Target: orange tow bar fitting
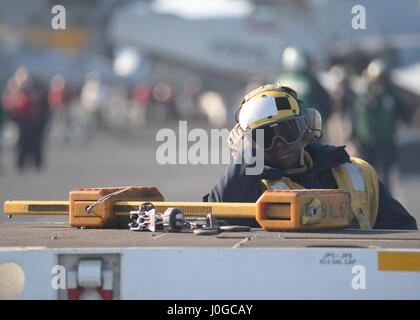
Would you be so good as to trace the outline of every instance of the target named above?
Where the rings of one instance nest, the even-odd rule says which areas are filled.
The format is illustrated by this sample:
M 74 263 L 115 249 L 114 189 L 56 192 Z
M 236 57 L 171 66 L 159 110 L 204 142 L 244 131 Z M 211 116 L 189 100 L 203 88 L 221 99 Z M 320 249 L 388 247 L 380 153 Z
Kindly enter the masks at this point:
M 166 202 L 156 187 L 127 187 L 125 188 L 89 188 L 70 191 L 69 201 L 15 201 L 9 200 L 4 203 L 4 213 L 11 216 L 16 215 L 69 215 L 69 225 L 75 227 L 111 228 L 127 225 L 130 212 L 138 209 L 145 202 L 151 202 L 158 212 L 163 212 L 168 208 L 179 208 L 185 216 L 204 217 L 211 213 L 215 218 L 255 218 L 263 229 L 273 231 L 290 230 L 338 229 L 347 227 L 352 217 L 350 195 L 341 189 L 314 189 L 271 191 L 265 191 L 255 203 L 177 202 Z

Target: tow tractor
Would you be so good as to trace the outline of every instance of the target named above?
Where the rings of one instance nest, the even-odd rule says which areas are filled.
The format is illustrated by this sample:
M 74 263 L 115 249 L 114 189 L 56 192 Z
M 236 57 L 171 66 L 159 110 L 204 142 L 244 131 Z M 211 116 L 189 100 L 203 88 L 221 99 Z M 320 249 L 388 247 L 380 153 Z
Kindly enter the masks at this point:
M 68 201 L 5 201 L 4 213 L 10 217 L 17 215 L 69 215 L 69 223 L 34 224 L 0 224 L 0 299 L 115 299 L 173 300 L 369 299 L 420 299 L 420 235 L 418 231 L 350 229 L 350 223 L 353 218 L 349 194 L 342 190 L 299 190 L 267 191 L 254 203 L 167 202 L 156 187 L 131 187 L 78 189 L 70 192 Z M 230 225 L 224 222 L 224 218 L 255 218 L 261 228 Z

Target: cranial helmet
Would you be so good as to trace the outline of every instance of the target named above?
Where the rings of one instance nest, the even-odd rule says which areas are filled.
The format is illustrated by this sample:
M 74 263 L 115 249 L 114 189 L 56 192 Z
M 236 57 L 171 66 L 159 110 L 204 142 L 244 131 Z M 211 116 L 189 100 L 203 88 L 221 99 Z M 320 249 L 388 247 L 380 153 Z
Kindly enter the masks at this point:
M 312 108 L 306 108 L 303 104 L 297 97 L 297 93 L 292 89 L 276 83 L 262 86 L 252 91 L 245 96 L 240 104 L 236 113 L 236 120 L 244 131 L 251 131 L 252 135 L 252 139 L 256 142 L 256 129 L 264 129 L 264 150 L 270 150 L 274 146 L 276 139 L 280 139 L 287 144 L 293 144 L 301 140 L 306 143 L 314 141 L 320 138 L 321 134 L 322 124 L 321 116 L 317 110 Z

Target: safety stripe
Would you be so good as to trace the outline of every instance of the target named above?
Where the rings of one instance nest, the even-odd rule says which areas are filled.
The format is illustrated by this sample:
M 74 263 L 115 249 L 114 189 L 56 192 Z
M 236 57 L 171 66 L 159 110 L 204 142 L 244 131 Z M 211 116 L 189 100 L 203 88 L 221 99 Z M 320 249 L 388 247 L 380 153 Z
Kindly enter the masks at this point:
M 344 166 L 344 167 L 347 171 L 350 177 L 352 184 L 353 190 L 357 192 L 365 192 L 366 190 L 364 179 L 362 174 L 360 170 L 355 164 L 350 163 L 346 163 L 342 165 Z
M 383 271 L 420 271 L 420 252 L 390 252 L 378 252 L 378 270 Z

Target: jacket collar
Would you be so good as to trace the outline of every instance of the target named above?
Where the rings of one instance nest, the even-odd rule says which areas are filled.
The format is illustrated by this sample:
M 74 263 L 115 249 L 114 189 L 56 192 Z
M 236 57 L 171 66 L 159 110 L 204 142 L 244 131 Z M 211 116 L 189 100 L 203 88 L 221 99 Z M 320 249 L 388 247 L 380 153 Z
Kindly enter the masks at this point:
M 313 170 L 320 172 L 325 171 L 337 166 L 345 163 L 350 162 L 350 157 L 345 150 L 345 146 L 339 146 L 339 147 L 317 143 L 309 143 L 305 149 L 310 155 L 312 159 L 313 163 Z

